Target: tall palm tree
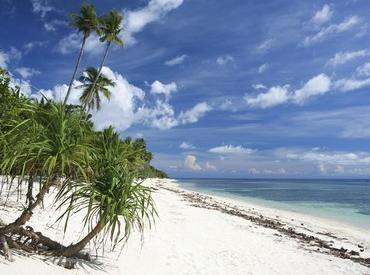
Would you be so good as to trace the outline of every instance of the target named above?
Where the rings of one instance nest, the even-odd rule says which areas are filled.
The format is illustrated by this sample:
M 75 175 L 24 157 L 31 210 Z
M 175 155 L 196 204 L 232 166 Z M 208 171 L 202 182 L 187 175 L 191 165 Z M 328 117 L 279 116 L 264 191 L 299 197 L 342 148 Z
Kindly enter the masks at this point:
M 109 49 L 112 43 L 114 43 L 119 46 L 123 47 L 123 41 L 118 37 L 122 29 L 121 24 L 123 18 L 116 10 L 112 10 L 109 14 L 103 16 L 99 18 L 100 24 L 100 35 L 101 33 L 100 40 L 102 42 L 106 42 L 106 47 L 102 61 L 99 68 L 98 75 L 100 75 L 103 67 L 105 63 Z M 92 85 L 92 89 L 94 89 L 96 84 L 96 80 Z
M 84 83 L 77 88 L 83 88 L 83 92 L 80 98 L 80 101 L 83 105 L 83 110 L 88 109 L 88 111 L 96 107 L 97 110 L 100 110 L 101 106 L 101 101 L 100 92 L 109 100 L 111 96 L 111 92 L 109 91 L 109 87 L 113 87 L 116 85 L 114 81 L 110 79 L 103 74 L 98 75 L 98 71 L 93 67 L 88 67 L 85 72 L 85 74 L 79 79 Z M 95 82 L 95 87 L 93 86 Z
M 97 151 L 96 157 L 93 161 L 94 173 L 95 177 L 90 183 L 84 184 L 74 184 L 72 191 L 67 188 L 62 188 L 57 197 L 61 201 L 59 208 L 69 203 L 69 207 L 65 211 L 59 219 L 66 217 L 65 230 L 68 223 L 68 217 L 72 214 L 76 213 L 83 209 L 87 209 L 84 219 L 85 226 L 88 225 L 89 231 L 79 242 L 63 248 L 59 254 L 68 257 L 75 255 L 84 248 L 87 244 L 91 240 L 104 230 L 103 241 L 105 236 L 109 236 L 113 244 L 113 249 L 120 241 L 128 239 L 133 229 L 137 228 L 141 234 L 147 221 L 149 226 L 157 214 L 151 194 L 151 189 L 135 182 L 135 174 L 128 171 L 128 162 L 125 152 L 127 148 L 111 126 L 96 136 L 95 146 Z
M 70 25 L 76 27 L 79 32 L 83 33 L 82 43 L 79 55 L 72 76 L 64 101 L 64 104 L 66 104 L 70 94 L 75 77 L 82 57 L 86 41 L 92 32 L 95 32 L 99 34 L 99 27 L 98 29 L 99 21 L 93 5 L 84 3 L 80 8 L 80 14 L 73 13 L 69 16 L 71 16 L 71 20 Z

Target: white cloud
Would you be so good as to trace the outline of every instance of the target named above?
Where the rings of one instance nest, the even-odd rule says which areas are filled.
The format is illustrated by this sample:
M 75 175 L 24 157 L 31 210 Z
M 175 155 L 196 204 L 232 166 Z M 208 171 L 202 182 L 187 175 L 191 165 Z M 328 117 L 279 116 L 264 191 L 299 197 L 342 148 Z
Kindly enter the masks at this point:
M 226 65 L 226 64 L 234 62 L 234 58 L 230 55 L 226 55 L 224 56 L 219 56 L 216 60 L 217 63 L 222 66 L 222 65 Z
M 165 61 L 165 63 L 164 64 L 168 66 L 172 66 L 182 64 L 188 56 L 186 54 L 182 54 L 184 55 L 177 56 L 169 60 Z
M 356 74 L 360 76 L 366 77 L 370 76 L 370 62 L 368 62 L 360 66 L 356 69 Z
M 31 41 L 33 42 L 29 42 L 24 45 L 25 51 L 25 53 L 27 53 L 33 49 L 33 48 L 37 47 L 41 47 L 47 44 L 47 41 Z
M 257 96 L 253 97 L 246 95 L 244 98 L 248 105 L 254 107 L 265 108 L 275 106 L 284 103 L 289 100 L 288 86 L 275 86 L 270 88 L 267 92 L 258 94 Z
M 336 53 L 334 57 L 329 60 L 327 64 L 333 66 L 341 65 L 360 57 L 364 57 L 369 55 L 369 50 L 357 50 L 359 51 L 347 52 L 342 52 Z
M 192 170 L 196 171 L 200 171 L 202 170 L 201 166 L 197 163 L 197 159 L 196 156 L 192 155 L 187 155 L 185 158 L 184 163 L 185 167 Z
M 6 69 L 8 67 L 9 59 L 9 55 L 6 53 L 0 50 L 0 67 Z
M 31 95 L 31 93 L 32 91 L 30 82 L 26 80 L 14 78 L 11 78 L 11 82 L 10 83 L 11 87 L 18 87 L 21 93 L 27 96 Z
M 44 27 L 46 31 L 55 31 L 57 28 L 57 26 L 67 25 L 67 22 L 60 20 L 54 19 L 56 20 L 53 20 L 49 22 L 44 22 Z
M 186 142 L 182 142 L 179 147 L 182 149 L 187 150 L 191 150 L 196 148 L 195 146 L 191 144 Z
M 260 89 L 267 89 L 267 87 L 265 85 L 261 84 L 255 84 L 251 86 L 253 87 L 252 88 L 257 90 Z
M 172 82 L 168 84 L 164 84 L 157 80 L 151 84 L 151 93 L 156 94 L 163 94 L 167 97 L 165 98 L 169 98 L 170 94 L 177 91 L 177 86 L 175 82 Z
M 259 65 L 258 72 L 259 74 L 260 72 L 260 74 L 266 71 L 269 67 L 270 66 L 266 63 L 262 64 L 260 67 Z
M 79 33 L 72 33 L 67 36 L 61 39 L 58 43 L 55 50 L 63 54 L 68 54 L 80 49 L 82 41 L 82 35 Z M 99 37 L 95 34 L 91 34 L 88 38 L 85 45 L 84 51 L 88 53 L 95 54 L 99 54 L 103 52 L 105 47 L 104 48 L 104 44 L 99 41 Z
M 327 168 L 325 164 L 324 163 L 320 163 L 318 166 L 318 168 L 321 174 L 326 174 L 328 169 Z
M 136 40 L 133 35 L 143 30 L 145 26 L 151 23 L 159 20 L 165 16 L 169 12 L 177 8 L 183 4 L 183 0 L 150 0 L 147 6 L 133 11 L 123 11 L 124 17 L 124 21 L 123 26 L 125 31 L 121 33 L 121 37 L 125 42 L 126 46 L 130 46 L 136 43 Z
M 257 151 L 254 149 L 247 148 L 239 145 L 240 146 L 226 145 L 222 145 L 224 146 L 220 146 L 209 149 L 208 152 L 220 154 L 251 154 Z
M 253 175 L 257 175 L 261 173 L 259 170 L 253 167 L 249 169 L 248 172 L 249 174 Z
M 33 12 L 38 13 L 40 13 L 41 18 L 44 18 L 48 12 L 50 12 L 54 10 L 54 7 L 50 6 L 47 0 L 31 0 L 33 9 Z
M 39 75 L 40 73 L 41 72 L 37 70 L 32 68 L 24 67 L 20 67 L 14 70 L 23 78 L 26 79 L 30 78 L 35 75 Z
M 349 78 L 346 78 L 338 80 L 334 83 L 334 88 L 335 88 L 341 91 L 346 92 L 362 88 L 370 85 L 370 78 L 364 79 Z
M 185 112 L 181 112 L 179 116 L 179 120 L 181 123 L 182 124 L 194 123 L 196 122 L 203 116 L 208 112 L 212 110 L 212 108 L 205 102 L 204 102 L 196 104 L 193 108 Z
M 358 25 L 362 22 L 361 18 L 357 16 L 352 16 L 347 18 L 342 22 L 338 24 L 333 24 L 327 27 L 323 28 L 317 33 L 311 36 L 307 36 L 304 41 L 304 45 L 308 46 L 310 45 L 324 40 L 331 35 L 336 34 L 337 34 L 350 30 L 354 27 Z
M 331 81 L 329 77 L 325 74 L 321 74 L 316 76 L 311 79 L 300 89 L 295 91 L 294 96 L 293 96 L 295 101 L 300 104 L 304 103 L 307 99 L 313 96 L 315 96 L 327 93 L 330 89 L 331 85 Z
M 205 170 L 216 171 L 217 169 L 217 167 L 216 166 L 212 164 L 207 161 L 205 164 L 204 168 Z
M 332 16 L 334 11 L 331 9 L 330 5 L 326 4 L 320 10 L 316 12 L 312 19 L 313 22 L 318 25 L 326 22 L 330 20 Z
M 264 41 L 259 45 L 257 47 L 257 51 L 263 53 L 263 52 L 267 52 L 270 48 L 271 49 L 274 43 L 274 39 L 268 39 Z

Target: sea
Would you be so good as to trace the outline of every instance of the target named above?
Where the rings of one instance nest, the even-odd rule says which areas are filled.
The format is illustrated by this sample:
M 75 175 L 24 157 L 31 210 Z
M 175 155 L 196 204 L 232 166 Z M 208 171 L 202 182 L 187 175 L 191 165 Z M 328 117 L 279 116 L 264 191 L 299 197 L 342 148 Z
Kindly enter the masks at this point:
M 370 230 L 370 180 L 360 179 L 211 179 L 184 178 L 178 179 L 178 183 L 182 188 L 212 195 L 232 198 L 262 205 L 328 219 L 366 229 Z

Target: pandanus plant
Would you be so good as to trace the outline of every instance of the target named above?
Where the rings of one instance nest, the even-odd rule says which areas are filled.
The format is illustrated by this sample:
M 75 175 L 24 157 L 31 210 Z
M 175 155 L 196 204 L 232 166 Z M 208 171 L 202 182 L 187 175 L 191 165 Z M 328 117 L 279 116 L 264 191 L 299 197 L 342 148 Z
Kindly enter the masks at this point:
M 91 130 L 91 124 L 86 120 L 80 122 L 78 111 L 67 107 L 60 103 L 48 102 L 45 104 L 34 104 L 28 103 L 24 105 L 24 112 L 27 114 L 28 118 L 22 121 L 8 121 L 9 126 L 9 130 L 6 134 L 2 135 L 4 155 L 0 158 L 0 169 L 3 174 L 12 176 L 31 179 L 36 176 L 40 179 L 39 184 L 39 190 L 35 200 L 28 204 L 17 219 L 13 222 L 4 227 L 0 228 L 0 236 L 11 232 L 15 229 L 23 225 L 31 218 L 33 210 L 42 203 L 45 195 L 56 178 L 63 178 L 63 184 L 65 185 L 75 180 L 80 180 L 87 177 L 88 173 L 91 173 L 89 167 L 89 159 L 93 149 L 89 142 L 89 137 Z
M 97 150 L 96 157 L 93 162 L 94 170 L 94 178 L 89 182 L 85 184 L 80 183 L 74 184 L 72 188 L 65 186 L 58 194 L 57 199 L 61 201 L 59 207 L 61 210 L 66 204 L 68 206 L 59 219 L 65 218 L 65 230 L 67 227 L 70 215 L 81 211 L 85 211 L 84 221 L 84 225 L 88 227 L 88 234 L 78 242 L 62 249 L 60 254 L 67 257 L 75 255 L 80 251 L 95 237 L 103 231 L 108 234 L 103 234 L 103 236 L 109 236 L 112 242 L 113 248 L 122 241 L 127 240 L 134 228 L 138 229 L 142 234 L 146 223 L 149 227 L 156 216 L 156 212 L 150 188 L 146 187 L 135 181 L 135 173 L 129 171 L 127 160 L 125 157 L 126 148 L 116 132 L 111 127 L 106 129 L 98 135 L 95 145 Z

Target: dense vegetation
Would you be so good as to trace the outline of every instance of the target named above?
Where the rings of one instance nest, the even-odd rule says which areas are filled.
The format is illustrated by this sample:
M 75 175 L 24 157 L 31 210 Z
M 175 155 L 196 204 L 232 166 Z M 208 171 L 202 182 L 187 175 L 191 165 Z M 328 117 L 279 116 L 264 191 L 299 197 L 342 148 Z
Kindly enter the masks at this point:
M 2 176 L 1 192 L 11 192 L 12 188 L 28 187 L 24 198 L 27 204 L 18 218 L 10 224 L 0 224 L 0 245 L 5 255 L 9 255 L 8 246 L 29 251 L 34 250 L 40 251 L 40 245 L 57 255 L 68 256 L 78 256 L 80 251 L 97 235 L 101 234 L 100 241 L 105 242 L 106 237 L 111 239 L 113 247 L 127 239 L 134 228 L 142 232 L 145 225 L 150 225 L 157 214 L 154 205 L 151 189 L 141 184 L 141 179 L 149 177 L 166 177 L 165 173 L 158 170 L 151 166 L 152 155 L 147 149 L 144 139 L 122 139 L 112 126 L 97 132 L 88 112 L 95 108 L 99 111 L 101 95 L 109 99 L 111 95 L 110 88 L 116 84 L 101 72 L 112 43 L 122 47 L 123 43 L 118 36 L 121 30 L 122 16 L 114 10 L 98 18 L 92 5 L 83 3 L 79 14 L 71 14 L 71 25 L 83 34 L 80 52 L 64 102 L 58 102 L 45 98 L 39 100 L 27 98 L 21 94 L 18 88 L 11 87 L 11 79 L 5 70 L 0 70 L 0 172 Z M 88 233 L 72 245 L 64 246 L 30 230 L 24 230 L 23 226 L 31 219 L 34 209 L 42 203 L 51 186 L 58 186 L 58 191 L 55 200 L 62 212 L 58 220 L 64 220 L 67 231 L 70 216 L 82 210 L 85 212 L 84 224 L 88 229 Z M 80 105 L 71 105 L 67 104 L 83 53 L 85 42 L 93 31 L 100 36 L 100 41 L 107 46 L 99 68 L 88 67 L 81 77 L 82 85 L 78 87 L 82 90 Z M 8 188 L 3 190 L 4 183 L 8 183 Z

